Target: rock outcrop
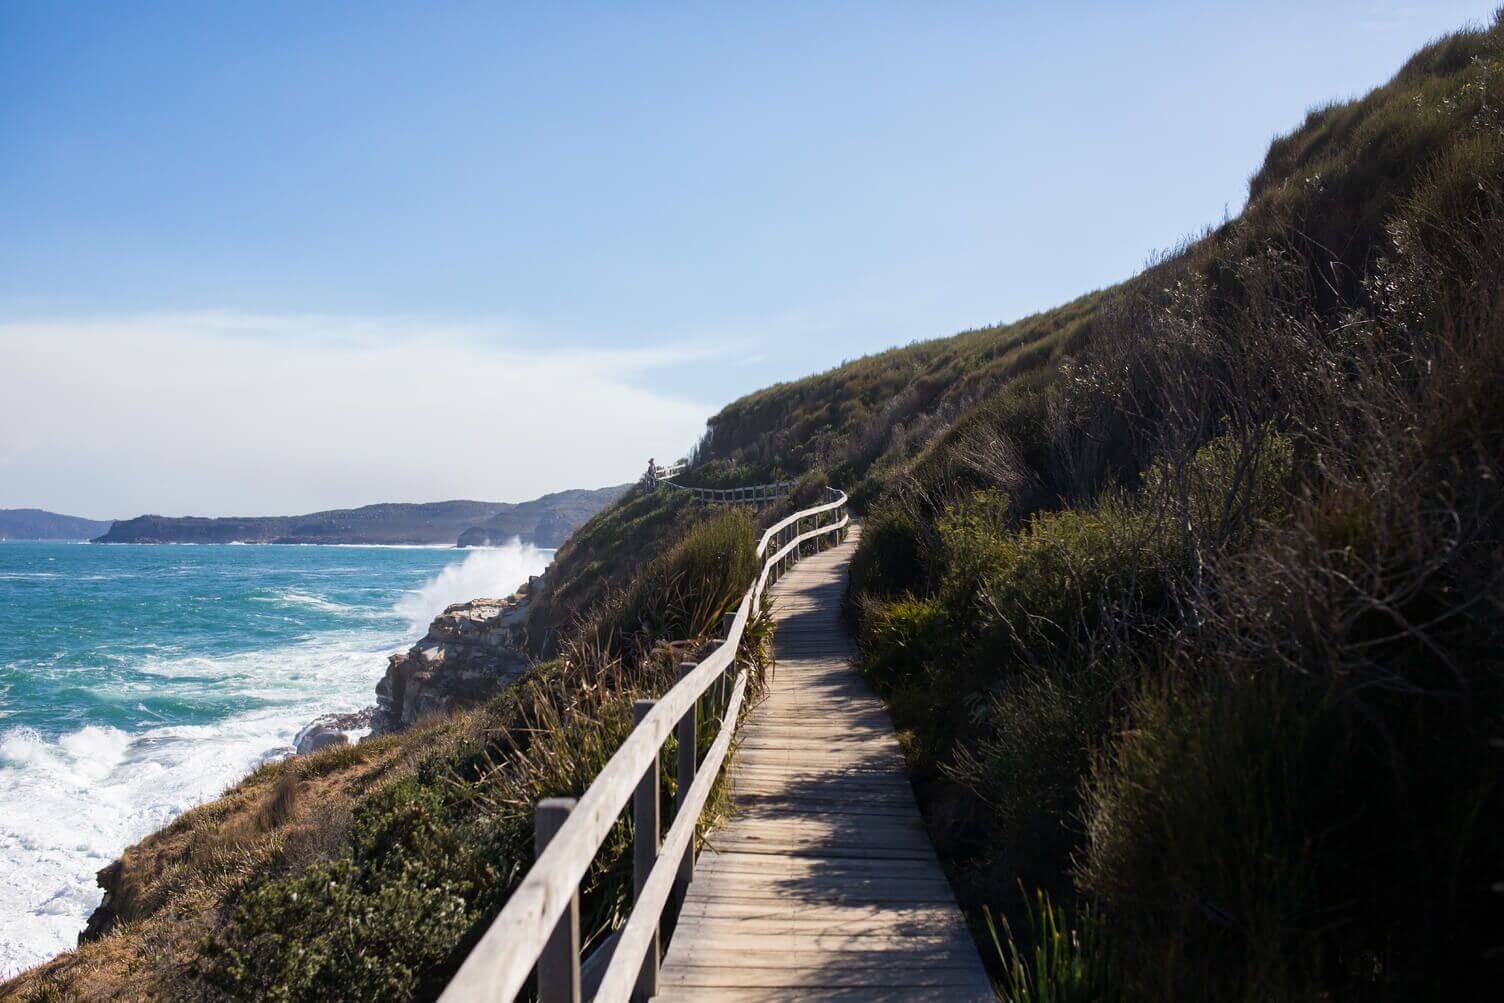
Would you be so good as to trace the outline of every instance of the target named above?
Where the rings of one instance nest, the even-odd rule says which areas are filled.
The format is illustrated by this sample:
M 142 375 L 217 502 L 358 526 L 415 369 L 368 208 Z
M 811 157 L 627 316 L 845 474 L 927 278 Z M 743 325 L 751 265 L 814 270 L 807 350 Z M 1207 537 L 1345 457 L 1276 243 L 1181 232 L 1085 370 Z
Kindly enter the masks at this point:
M 327 714 L 315 719 L 302 729 L 294 739 L 296 755 L 304 755 L 327 747 L 347 744 L 350 740 L 350 732 L 369 729 L 376 710 L 374 706 L 361 711 L 341 714 Z
M 124 870 L 124 859 L 118 859 L 96 872 L 96 880 L 103 893 L 100 905 L 93 910 L 86 923 L 85 929 L 79 933 L 77 941 L 80 945 L 103 937 L 112 931 L 119 920 L 115 907 L 119 892 L 120 881 Z
M 473 705 L 489 698 L 525 671 L 531 661 L 526 649 L 523 622 L 529 601 L 540 580 L 537 575 L 512 596 L 503 599 L 483 598 L 450 606 L 433 621 L 426 636 L 407 651 L 390 657 L 386 674 L 376 687 L 378 703 L 372 723 L 372 735 L 401 730 L 423 717 Z

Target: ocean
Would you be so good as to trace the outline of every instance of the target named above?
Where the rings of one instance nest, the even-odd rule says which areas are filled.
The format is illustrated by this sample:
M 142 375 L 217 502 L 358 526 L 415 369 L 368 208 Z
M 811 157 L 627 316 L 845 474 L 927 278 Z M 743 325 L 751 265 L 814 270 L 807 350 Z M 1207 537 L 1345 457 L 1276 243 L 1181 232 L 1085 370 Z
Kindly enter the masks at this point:
M 181 812 L 216 796 L 260 763 L 290 754 L 295 733 L 317 715 L 368 707 L 389 654 L 413 643 L 447 604 L 482 596 L 506 595 L 546 566 L 553 552 L 519 544 L 471 551 L 425 547 L 106 545 L 0 542 L 0 978 L 70 948 L 100 897 L 94 875 L 128 846 Z

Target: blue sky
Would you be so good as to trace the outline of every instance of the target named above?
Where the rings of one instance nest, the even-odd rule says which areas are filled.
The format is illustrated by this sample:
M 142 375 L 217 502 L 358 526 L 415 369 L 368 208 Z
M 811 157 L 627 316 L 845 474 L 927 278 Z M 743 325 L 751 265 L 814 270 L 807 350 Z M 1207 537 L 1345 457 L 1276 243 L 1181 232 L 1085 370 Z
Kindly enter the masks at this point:
M 1134 273 L 1150 253 L 1238 208 L 1270 138 L 1297 125 L 1308 107 L 1381 84 L 1427 39 L 1492 14 L 1493 1 L 1412 3 L 573 4 L 61 3 L 3 0 L 0 10 L 0 438 L 0 506 L 33 504 L 104 517 L 147 511 L 222 514 L 454 496 L 509 498 L 628 479 L 650 456 L 683 451 L 708 415 L 739 394 L 892 345 L 1030 314 Z M 497 461 L 478 474 L 477 436 Z

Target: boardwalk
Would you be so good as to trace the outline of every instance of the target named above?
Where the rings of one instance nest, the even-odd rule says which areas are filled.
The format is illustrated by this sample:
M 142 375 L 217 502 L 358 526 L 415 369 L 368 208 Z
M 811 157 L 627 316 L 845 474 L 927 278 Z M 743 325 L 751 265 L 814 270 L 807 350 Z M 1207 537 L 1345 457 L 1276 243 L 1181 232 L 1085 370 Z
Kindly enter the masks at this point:
M 856 530 L 846 544 L 801 562 L 774 587 L 777 661 L 770 696 L 749 716 L 731 772 L 737 811 L 702 854 L 660 976 L 658 1000 L 990 1000 L 994 998 L 975 947 L 920 820 L 892 727 L 885 710 L 851 665 L 849 643 L 838 617 L 846 570 L 856 539 Z

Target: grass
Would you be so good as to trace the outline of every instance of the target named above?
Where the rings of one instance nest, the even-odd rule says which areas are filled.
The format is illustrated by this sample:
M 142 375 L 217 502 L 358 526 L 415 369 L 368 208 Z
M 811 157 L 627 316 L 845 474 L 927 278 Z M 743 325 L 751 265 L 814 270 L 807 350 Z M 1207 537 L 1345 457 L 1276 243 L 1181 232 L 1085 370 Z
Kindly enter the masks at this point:
M 1001 994 L 1006 1003 L 1107 1003 L 1117 997 L 1118 966 L 1109 946 L 1104 943 L 1100 920 L 1090 909 L 1074 916 L 1053 904 L 1046 893 L 1037 891 L 1029 902 L 1027 937 L 1016 937 L 1005 916 L 996 921 L 989 910 L 985 915 L 992 946 L 1002 967 Z M 1019 946 L 1021 940 L 1032 945 L 1028 950 Z

